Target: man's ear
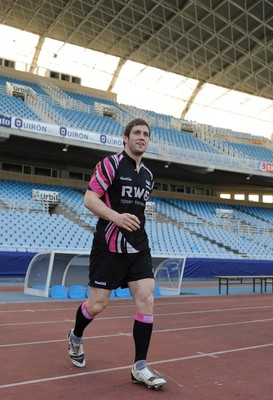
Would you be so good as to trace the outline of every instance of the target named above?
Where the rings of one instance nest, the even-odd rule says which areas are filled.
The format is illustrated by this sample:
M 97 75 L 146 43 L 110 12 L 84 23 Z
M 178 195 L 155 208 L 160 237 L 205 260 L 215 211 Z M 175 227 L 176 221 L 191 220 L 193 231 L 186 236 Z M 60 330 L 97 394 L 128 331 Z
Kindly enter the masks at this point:
M 128 136 L 124 135 L 123 136 L 123 142 L 126 143 L 128 142 Z

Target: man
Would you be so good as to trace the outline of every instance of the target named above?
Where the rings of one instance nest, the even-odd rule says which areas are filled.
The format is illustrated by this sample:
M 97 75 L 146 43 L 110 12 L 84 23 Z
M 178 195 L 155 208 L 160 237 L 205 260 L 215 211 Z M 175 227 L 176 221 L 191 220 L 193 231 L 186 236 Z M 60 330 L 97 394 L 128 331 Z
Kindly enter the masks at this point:
M 150 138 L 150 129 L 146 121 L 136 118 L 125 127 L 123 135 L 124 150 L 119 154 L 107 157 L 97 164 L 94 171 L 84 198 L 84 205 L 99 218 L 94 236 L 90 257 L 89 279 L 90 293 L 89 298 L 77 309 L 75 328 L 68 333 L 68 351 L 72 362 L 78 367 L 85 367 L 85 360 L 82 342 L 84 329 L 92 322 L 95 317 L 107 307 L 112 289 L 129 286 L 135 303 L 136 311 L 133 329 L 133 336 L 135 347 L 135 360 L 131 372 L 131 378 L 134 383 L 143 383 L 149 387 L 158 388 L 162 387 L 166 381 L 147 368 L 146 360 L 153 328 L 154 280 L 152 263 L 147 234 L 144 227 L 145 221 L 145 205 L 151 194 L 154 183 L 153 175 L 147 167 L 142 163 L 142 157 L 147 148 Z

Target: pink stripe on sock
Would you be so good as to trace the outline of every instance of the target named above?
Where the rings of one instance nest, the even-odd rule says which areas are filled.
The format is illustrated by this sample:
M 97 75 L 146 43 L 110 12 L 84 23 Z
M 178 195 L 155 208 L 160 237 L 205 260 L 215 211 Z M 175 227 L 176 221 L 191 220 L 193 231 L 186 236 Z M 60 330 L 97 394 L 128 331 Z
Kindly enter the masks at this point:
M 86 302 L 84 302 L 83 304 L 82 302 L 81 309 L 82 313 L 84 316 L 86 318 L 90 320 L 91 320 L 95 317 L 91 315 L 87 309 Z
M 152 324 L 153 322 L 153 315 L 151 314 L 143 314 L 139 312 L 137 312 L 135 316 L 135 318 L 137 321 L 149 324 Z

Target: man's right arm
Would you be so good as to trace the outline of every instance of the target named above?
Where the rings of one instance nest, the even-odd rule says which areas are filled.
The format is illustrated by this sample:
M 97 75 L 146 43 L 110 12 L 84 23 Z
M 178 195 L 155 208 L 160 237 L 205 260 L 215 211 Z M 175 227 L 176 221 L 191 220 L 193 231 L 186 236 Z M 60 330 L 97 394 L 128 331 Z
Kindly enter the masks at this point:
M 101 218 L 108 221 L 115 223 L 118 227 L 123 228 L 131 232 L 136 230 L 140 228 L 140 221 L 135 215 L 127 213 L 120 214 L 107 206 L 101 199 L 99 194 L 90 190 L 87 190 L 84 197 L 84 203 L 85 207 L 89 209 L 92 213 Z

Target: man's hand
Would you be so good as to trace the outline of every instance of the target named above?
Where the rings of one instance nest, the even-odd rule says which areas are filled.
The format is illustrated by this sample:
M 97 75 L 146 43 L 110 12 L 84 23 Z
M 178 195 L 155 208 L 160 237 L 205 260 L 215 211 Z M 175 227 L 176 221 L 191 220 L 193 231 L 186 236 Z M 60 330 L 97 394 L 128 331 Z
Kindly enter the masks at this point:
M 130 232 L 135 231 L 140 228 L 140 222 L 137 216 L 128 213 L 124 213 L 122 214 L 118 214 L 117 216 L 113 222 L 119 227 L 125 229 Z
M 118 227 L 125 229 L 130 232 L 138 230 L 140 227 L 140 221 L 137 216 L 133 215 L 134 214 L 126 213 L 120 214 L 110 208 L 103 202 L 98 194 L 88 189 L 85 194 L 84 201 L 85 206 L 92 212 L 99 217 L 104 219 L 110 221 L 114 222 Z

